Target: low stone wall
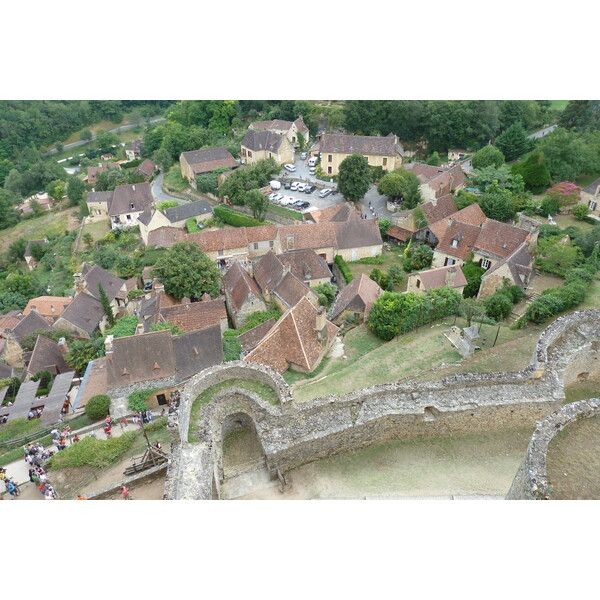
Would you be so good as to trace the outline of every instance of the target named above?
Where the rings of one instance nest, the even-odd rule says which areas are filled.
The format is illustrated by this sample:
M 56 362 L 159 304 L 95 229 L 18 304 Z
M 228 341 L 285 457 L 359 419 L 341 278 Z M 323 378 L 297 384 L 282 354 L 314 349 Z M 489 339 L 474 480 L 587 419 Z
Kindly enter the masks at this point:
M 525 457 L 518 471 L 507 495 L 507 499 L 520 500 L 538 500 L 549 499 L 547 467 L 547 454 L 549 445 L 555 436 L 571 423 L 577 420 L 594 416 L 600 416 L 600 399 L 589 399 L 568 404 L 557 410 L 536 424 L 535 430 L 529 443 Z
M 165 477 L 169 463 L 164 464 L 154 467 L 145 471 L 125 478 L 119 483 L 102 489 L 94 494 L 87 496 L 88 500 L 99 500 L 106 499 L 120 492 L 122 484 L 124 485 L 131 491 L 140 486 L 151 482 L 157 479 Z
M 449 435 L 532 426 L 564 401 L 563 378 L 570 357 L 587 349 L 591 343 L 600 343 L 600 310 L 575 313 L 557 320 L 541 335 L 531 364 L 522 371 L 510 373 L 474 373 L 458 374 L 438 382 L 407 382 L 378 385 L 341 396 L 330 395 L 301 403 L 293 402 L 289 388 L 280 375 L 261 365 L 237 362 L 210 368 L 192 378 L 182 391 L 181 402 L 170 418 L 170 427 L 176 431 L 164 498 L 212 498 L 223 478 L 222 459 L 223 425 L 238 414 L 252 419 L 265 453 L 267 464 L 273 475 L 325 457 L 387 440 Z M 187 443 L 191 405 L 197 395 L 212 385 L 231 378 L 249 379 L 270 385 L 278 393 L 281 404 L 274 406 L 245 389 L 231 388 L 218 394 L 203 407 L 197 425 L 197 444 Z

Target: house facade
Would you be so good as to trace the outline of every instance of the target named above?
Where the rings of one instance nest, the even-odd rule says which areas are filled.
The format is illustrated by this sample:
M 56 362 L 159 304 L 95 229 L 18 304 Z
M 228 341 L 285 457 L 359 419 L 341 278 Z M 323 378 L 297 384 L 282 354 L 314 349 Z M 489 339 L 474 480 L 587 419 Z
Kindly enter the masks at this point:
M 249 129 L 241 142 L 240 156 L 243 164 L 251 165 L 261 160 L 272 158 L 280 165 L 294 162 L 294 148 L 292 144 L 286 136 L 269 130 L 265 131 L 261 130 Z
M 407 281 L 407 292 L 418 293 L 424 293 L 429 290 L 444 287 L 448 287 L 454 289 L 461 294 L 468 283 L 460 266 L 455 265 L 431 269 L 409 274 Z
M 582 189 L 581 196 L 581 203 L 585 203 L 588 207 L 590 214 L 600 218 L 600 177 L 589 185 Z
M 267 307 L 262 297 L 259 289 L 256 283 L 237 260 L 231 266 L 223 278 L 222 282 L 225 295 L 225 300 L 228 313 L 236 329 L 241 328 L 244 324 L 250 314 L 257 311 L 266 311 Z
M 218 168 L 226 168 L 233 169 L 239 166 L 237 162 L 225 146 L 219 146 L 200 150 L 184 152 L 180 155 L 180 164 L 182 176 L 189 182 L 192 187 L 196 188 L 196 177 L 213 171 Z

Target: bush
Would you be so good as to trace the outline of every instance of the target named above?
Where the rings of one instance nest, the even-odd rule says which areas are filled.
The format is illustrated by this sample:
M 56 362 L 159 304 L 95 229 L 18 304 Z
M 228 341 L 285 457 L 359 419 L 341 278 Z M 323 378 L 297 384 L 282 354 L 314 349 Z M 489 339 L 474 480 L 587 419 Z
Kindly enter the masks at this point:
M 187 219 L 185 223 L 186 228 L 188 233 L 195 233 L 201 231 L 197 224 L 196 218 L 192 217 L 188 219 Z
M 379 256 L 366 257 L 359 259 L 355 261 L 351 261 L 351 264 L 355 264 L 378 265 L 382 265 L 385 261 L 385 257 L 382 255 L 377 255 Z
M 503 294 L 507 296 L 510 301 L 514 304 L 520 302 L 524 297 L 524 293 L 522 289 L 519 285 L 513 285 L 511 286 L 506 286 L 497 291 L 496 293 Z
M 319 299 L 319 303 L 323 306 L 327 307 L 331 306 L 335 299 L 337 288 L 329 283 L 324 283 L 315 287 L 314 290 L 317 294 Z
M 419 245 L 415 246 L 411 246 L 406 253 L 406 259 L 404 263 L 404 271 L 409 272 L 418 271 L 430 268 L 433 260 L 433 251 L 428 245 Z
M 557 213 L 559 209 L 559 202 L 555 197 L 547 196 L 542 200 L 540 207 L 540 215 L 553 215 Z
M 485 306 L 486 316 L 487 316 L 498 322 L 504 320 L 510 313 L 512 309 L 512 303 L 505 293 L 497 292 L 485 300 Z
M 370 273 L 369 278 L 375 282 L 384 290 L 388 290 L 389 286 L 389 277 L 378 268 L 374 268 Z
M 227 329 L 223 334 L 223 346 L 224 362 L 240 360 L 240 357 L 242 349 L 241 343 L 239 339 L 239 332 L 232 329 Z
M 546 295 L 541 295 L 530 304 L 525 313 L 523 318 L 537 324 L 543 323 L 548 318 L 556 314 L 561 311 L 562 305 L 562 301 L 554 296 Z
M 98 420 L 104 418 L 109 414 L 110 408 L 110 396 L 102 394 L 91 397 L 85 406 L 85 414 L 94 420 Z
M 256 311 L 250 314 L 246 320 L 243 326 L 239 329 L 239 333 L 243 333 L 267 321 L 272 318 L 276 320 L 279 318 L 281 314 L 279 310 L 275 305 L 271 305 L 270 309 L 266 311 Z
M 594 279 L 594 273 L 589 269 L 583 267 L 579 268 L 575 268 L 568 271 L 565 276 L 565 284 L 568 284 L 572 282 L 583 282 L 590 285 Z
M 231 209 L 223 205 L 214 207 L 213 211 L 216 216 L 224 222 L 236 227 L 251 227 L 265 225 L 265 222 L 261 222 L 249 216 Z
M 581 221 L 585 221 L 589 212 L 588 206 L 583 204 L 578 204 L 573 207 L 572 213 L 575 219 Z
M 349 284 L 354 278 L 348 267 L 347 263 L 341 255 L 336 255 L 334 259 L 335 264 L 337 265 L 339 269 L 347 284 Z

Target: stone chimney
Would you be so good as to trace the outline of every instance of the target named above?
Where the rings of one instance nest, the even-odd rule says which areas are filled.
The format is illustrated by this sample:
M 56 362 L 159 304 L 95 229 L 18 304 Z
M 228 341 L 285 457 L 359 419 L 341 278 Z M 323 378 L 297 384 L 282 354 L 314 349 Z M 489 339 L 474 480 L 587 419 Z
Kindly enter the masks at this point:
M 164 293 L 164 285 L 161 283 L 156 283 L 154 286 L 154 290 L 156 295 L 163 293 Z
M 64 357 L 68 352 L 68 346 L 64 337 L 61 337 L 58 342 L 59 347 L 62 354 Z
M 191 302 L 190 298 L 187 297 L 183 297 L 181 300 L 181 304 L 183 305 L 187 305 L 191 303 Z
M 245 266 L 247 272 L 252 279 L 253 277 L 253 265 L 252 261 L 248 261 L 248 262 Z
M 32 304 L 30 308 L 30 310 L 37 313 L 38 312 L 38 307 L 34 304 Z
M 138 323 L 136 326 L 135 332 L 134 335 L 138 335 L 144 333 L 144 327 L 143 323 Z
M 107 357 L 112 357 L 113 351 L 113 342 L 114 336 L 112 335 L 107 335 L 104 343 L 105 347 L 105 353 Z
M 446 271 L 445 283 L 447 287 L 453 287 L 455 282 L 457 270 L 456 267 L 452 267 Z
M 289 264 L 283 264 L 283 271 L 284 275 L 290 272 L 291 270 L 291 265 Z

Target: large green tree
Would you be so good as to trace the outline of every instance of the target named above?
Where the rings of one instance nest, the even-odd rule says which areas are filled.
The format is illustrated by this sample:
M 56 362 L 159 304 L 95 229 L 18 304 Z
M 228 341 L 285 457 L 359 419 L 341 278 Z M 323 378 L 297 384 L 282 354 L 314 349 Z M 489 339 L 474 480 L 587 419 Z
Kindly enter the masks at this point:
M 536 194 L 540 193 L 550 185 L 551 181 L 551 176 L 546 163 L 543 153 L 536 151 L 528 155 L 524 161 L 515 163 L 511 167 L 511 172 L 516 175 L 520 175 L 523 179 L 526 189 Z
M 69 202 L 70 206 L 76 206 L 85 198 L 86 192 L 86 186 L 84 182 L 77 177 L 73 176 L 74 177 L 70 177 L 67 183 L 66 192 Z
M 107 316 L 110 327 L 114 327 L 116 322 L 110 301 L 101 283 L 98 283 L 99 299 L 106 315 Z
M 499 167 L 505 162 L 504 154 L 497 148 L 491 145 L 487 145 L 473 155 L 472 163 L 473 169 L 479 169 L 490 166 Z
M 399 168 L 392 172 L 386 174 L 380 179 L 377 189 L 380 194 L 389 196 L 391 200 L 401 200 L 403 208 L 409 209 L 414 208 L 423 200 L 420 188 L 420 182 L 418 178 L 414 173 L 403 168 Z
M 543 154 L 553 181 L 574 181 L 583 173 L 594 168 L 597 157 L 593 150 L 582 135 L 572 131 L 558 128 L 539 141 L 538 148 Z
M 165 291 L 178 299 L 185 297 L 192 299 L 199 299 L 205 292 L 214 297 L 218 297 L 221 281 L 220 273 L 213 261 L 201 250 L 199 246 L 191 242 L 181 242 L 173 245 L 157 262 L 152 272 L 164 285 Z
M 340 163 L 338 177 L 338 191 L 347 199 L 351 201 L 356 202 L 363 198 L 369 189 L 371 184 L 371 171 L 367 159 L 361 154 L 356 153 L 348 156 Z
M 513 197 L 510 191 L 500 187 L 497 182 L 492 182 L 488 187 L 479 200 L 480 207 L 488 218 L 500 221 L 505 221 L 513 217 L 515 212 L 513 202 Z
M 0 229 L 5 229 L 11 227 L 17 223 L 19 219 L 19 213 L 13 206 L 16 200 L 15 195 L 8 190 L 0 189 Z
M 269 206 L 269 201 L 268 197 L 257 189 L 246 192 L 244 204 L 252 210 L 253 217 L 259 221 L 263 221 Z
M 483 192 L 495 181 L 501 188 L 510 190 L 512 192 L 519 193 L 524 191 L 524 183 L 523 179 L 520 175 L 512 173 L 508 166 L 504 164 L 498 167 L 492 165 L 474 170 L 471 176 L 471 180 L 474 186 Z
M 500 134 L 496 139 L 495 143 L 498 149 L 503 153 L 506 160 L 511 161 L 520 157 L 530 150 L 532 143 L 527 137 L 526 132 L 520 122 L 515 122 L 507 129 Z

